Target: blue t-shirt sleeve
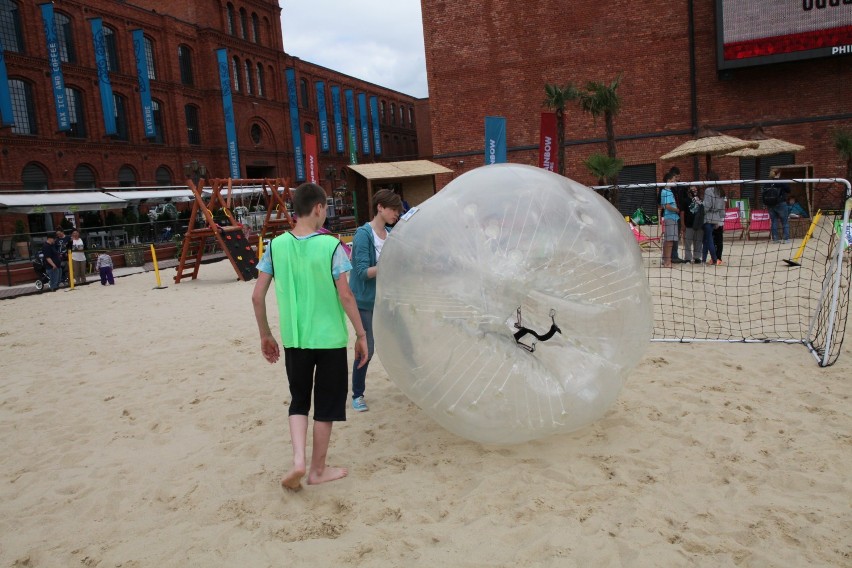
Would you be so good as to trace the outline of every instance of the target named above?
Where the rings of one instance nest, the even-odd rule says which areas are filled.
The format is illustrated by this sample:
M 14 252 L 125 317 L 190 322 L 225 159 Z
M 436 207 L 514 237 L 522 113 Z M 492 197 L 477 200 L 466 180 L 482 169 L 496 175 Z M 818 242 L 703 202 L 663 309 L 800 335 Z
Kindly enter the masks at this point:
M 272 265 L 268 246 L 264 251 L 260 260 L 257 266 L 257 270 L 271 275 L 274 275 L 273 269 Z
M 341 245 L 336 248 L 332 261 L 332 273 L 335 280 L 339 279 L 340 275 L 343 273 L 349 272 L 353 269 L 350 261 L 343 246 Z

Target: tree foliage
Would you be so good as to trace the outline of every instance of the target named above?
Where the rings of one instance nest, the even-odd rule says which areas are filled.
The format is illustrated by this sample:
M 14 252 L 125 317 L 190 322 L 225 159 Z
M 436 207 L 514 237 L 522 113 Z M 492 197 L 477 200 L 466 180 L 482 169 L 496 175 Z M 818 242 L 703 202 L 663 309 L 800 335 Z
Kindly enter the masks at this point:
M 846 179 L 852 181 L 852 130 L 843 128 L 838 128 L 832 131 L 832 139 L 835 147 L 842 157 L 846 162 Z

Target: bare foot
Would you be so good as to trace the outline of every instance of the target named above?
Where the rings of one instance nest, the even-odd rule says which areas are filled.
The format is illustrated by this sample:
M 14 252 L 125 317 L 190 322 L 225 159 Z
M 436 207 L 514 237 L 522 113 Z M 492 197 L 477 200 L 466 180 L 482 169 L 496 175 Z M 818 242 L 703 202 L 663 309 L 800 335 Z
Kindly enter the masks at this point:
M 308 474 L 307 484 L 311 485 L 315 485 L 340 479 L 345 478 L 348 474 L 348 470 L 345 468 L 326 467 L 321 473 L 312 472 Z
M 302 488 L 301 479 L 305 474 L 305 468 L 294 468 L 282 478 L 281 483 L 282 488 L 286 490 L 297 491 Z

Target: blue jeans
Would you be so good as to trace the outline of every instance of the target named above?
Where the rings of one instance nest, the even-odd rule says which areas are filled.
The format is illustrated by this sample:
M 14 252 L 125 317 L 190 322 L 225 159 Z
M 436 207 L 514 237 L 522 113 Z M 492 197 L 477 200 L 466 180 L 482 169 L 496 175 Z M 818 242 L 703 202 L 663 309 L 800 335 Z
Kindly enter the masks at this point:
M 369 364 L 374 352 L 374 341 L 372 324 L 373 310 L 367 310 L 359 309 L 359 313 L 366 333 L 368 348 L 368 360 L 366 364 L 359 369 L 360 360 L 353 361 L 352 384 L 353 399 L 363 396 L 365 389 L 366 376 Z
M 702 261 L 706 261 L 708 253 L 709 253 L 714 264 L 718 259 L 713 238 L 713 231 L 714 225 L 710 223 L 704 223 L 703 238 Z
M 789 240 L 789 207 L 786 202 L 782 202 L 769 209 L 769 213 L 771 222 L 771 238 L 775 241 L 781 240 L 781 236 L 779 234 L 778 225 L 781 224 L 783 228 L 783 240 Z
M 51 290 L 57 290 L 59 287 L 62 271 L 61 267 L 53 268 L 49 268 L 48 264 L 47 273 L 49 277 L 50 285 Z

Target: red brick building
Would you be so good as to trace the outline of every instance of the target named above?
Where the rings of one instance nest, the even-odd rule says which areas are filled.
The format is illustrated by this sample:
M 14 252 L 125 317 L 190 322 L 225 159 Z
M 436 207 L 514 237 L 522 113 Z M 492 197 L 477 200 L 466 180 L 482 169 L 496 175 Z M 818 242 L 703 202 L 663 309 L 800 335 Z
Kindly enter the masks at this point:
M 690 159 L 664 163 L 659 157 L 692 137 L 702 124 L 732 136 L 742 136 L 759 123 L 773 137 L 804 145 L 807 149 L 796 155 L 781 156 L 775 161 L 813 164 L 813 174 L 824 177 L 845 176 L 845 164 L 829 138 L 832 127 L 852 127 L 852 54 L 852 47 L 836 56 L 718 71 L 717 62 L 717 14 L 714 0 L 577 2 L 546 1 L 520 2 L 502 0 L 474 3 L 457 0 L 422 0 L 434 161 L 460 172 L 484 164 L 484 116 L 493 115 L 507 117 L 508 162 L 538 165 L 539 112 L 546 110 L 544 84 L 607 82 L 624 73 L 619 91 L 623 105 L 615 120 L 618 156 L 625 160 L 624 176 L 631 181 L 658 181 L 669 166 L 678 165 L 687 180 L 704 174 L 704 162 Z M 566 175 L 588 185 L 596 182 L 581 163 L 593 152 L 605 152 L 603 120 L 596 121 L 570 103 L 565 113 Z M 725 179 L 753 173 L 754 162 L 716 157 L 712 167 Z M 847 22 L 852 6 L 845 2 L 819 3 L 812 9 L 845 10 L 842 20 Z M 762 160 L 764 173 L 770 160 Z
M 278 0 L 56 0 L 52 3 L 71 129 L 59 132 L 45 28 L 39 2 L 7 0 L 0 4 L 0 31 L 16 123 L 0 129 L 0 190 L 59 189 L 94 187 L 176 185 L 185 183 L 184 166 L 194 160 L 206 166 L 210 177 L 229 177 L 229 160 L 216 49 L 227 48 L 241 177 L 280 177 L 297 182 L 285 69 L 295 68 L 300 133 L 320 134 L 316 82 L 324 81 L 328 121 L 333 126 L 331 86 L 377 97 L 383 150 L 381 157 L 358 146 L 358 162 L 415 159 L 418 153 L 414 98 L 296 58 L 284 53 Z M 117 135 L 106 137 L 91 19 L 100 18 L 104 29 L 109 78 L 116 105 Z M 156 137 L 146 138 L 132 30 L 143 30 Z M 340 172 L 349 162 L 348 146 L 339 152 L 333 142 L 328 152 L 319 152 L 320 181 L 328 188 L 344 179 Z M 0 215 L 0 234 L 11 234 L 16 215 Z M 35 214 L 28 219 L 33 231 L 50 229 Z M 342 102 L 343 123 L 348 115 Z

